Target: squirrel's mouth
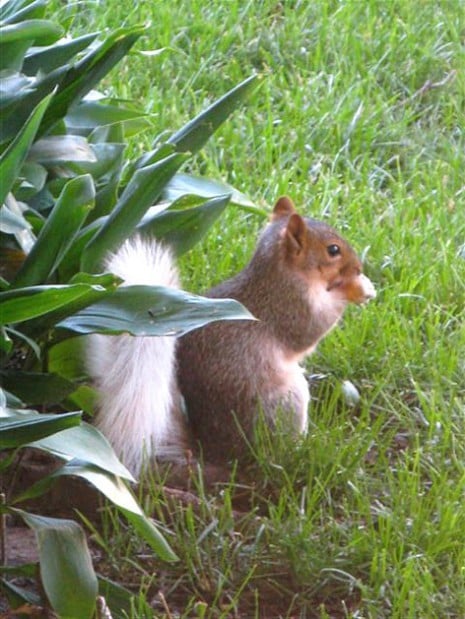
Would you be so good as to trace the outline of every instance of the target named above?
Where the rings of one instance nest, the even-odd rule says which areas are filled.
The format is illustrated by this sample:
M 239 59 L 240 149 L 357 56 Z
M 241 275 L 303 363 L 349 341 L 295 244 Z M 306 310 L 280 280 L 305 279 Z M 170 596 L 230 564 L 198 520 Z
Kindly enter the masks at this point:
M 337 290 L 342 294 L 346 301 L 358 304 L 363 304 L 376 297 L 376 291 L 372 282 L 362 273 L 357 276 L 349 279 L 338 278 L 329 283 L 326 289 L 329 292 Z
M 335 280 L 334 282 L 330 282 L 327 287 L 326 290 L 329 292 L 333 290 L 341 287 L 343 283 L 343 280 Z

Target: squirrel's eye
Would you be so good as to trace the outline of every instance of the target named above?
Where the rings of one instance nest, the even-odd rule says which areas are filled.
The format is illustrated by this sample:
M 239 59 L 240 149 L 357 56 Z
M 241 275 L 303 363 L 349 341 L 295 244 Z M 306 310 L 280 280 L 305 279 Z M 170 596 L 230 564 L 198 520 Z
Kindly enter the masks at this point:
M 332 257 L 334 257 L 340 254 L 341 252 L 340 246 L 336 244 L 332 244 L 328 246 L 327 245 L 327 250 L 328 254 Z

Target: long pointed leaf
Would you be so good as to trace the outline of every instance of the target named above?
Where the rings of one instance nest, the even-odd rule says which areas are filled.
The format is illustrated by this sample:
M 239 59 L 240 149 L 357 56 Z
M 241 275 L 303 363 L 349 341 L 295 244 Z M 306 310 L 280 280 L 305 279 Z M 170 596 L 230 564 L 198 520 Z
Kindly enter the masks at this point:
M 238 302 L 230 299 L 210 299 L 169 288 L 154 286 L 130 286 L 119 288 L 105 299 L 88 307 L 58 323 L 57 327 L 62 327 L 78 333 L 87 334 L 97 332 L 109 334 L 129 333 L 141 336 L 179 336 L 191 330 L 220 319 L 253 319 L 252 315 Z
M 40 606 L 41 599 L 39 595 L 32 592 L 29 589 L 15 585 L 13 581 L 9 581 L 5 579 L 0 579 L 0 589 L 6 596 L 11 607 L 16 609 L 25 603 L 31 606 Z M 35 572 L 29 577 L 34 578 Z
M 20 39 L 16 41 L 12 41 L 8 43 L 0 44 L 0 72 L 7 71 L 20 71 L 24 60 L 24 57 L 32 41 L 25 39 Z
M 32 320 L 22 327 L 30 337 L 37 337 L 47 329 L 53 328 L 60 321 L 80 311 L 84 308 L 104 298 L 115 290 L 120 283 L 120 279 L 111 275 L 109 282 L 105 282 L 109 274 L 103 274 L 105 275 L 95 276 L 95 281 L 103 280 L 101 285 L 97 283 L 89 285 L 84 293 L 68 303 L 46 314 Z M 70 336 L 68 334 L 60 333 L 59 340 Z M 75 284 L 79 285 L 79 273 Z M 70 284 L 74 286 L 74 277 Z
M 45 12 L 46 0 L 37 0 L 30 2 L 27 0 L 5 0 L 0 3 L 1 7 L 1 21 L 6 24 L 16 23 L 25 19 L 42 18 Z
M 14 233 L 15 237 L 20 249 L 4 247 L 1 248 L 2 257 L 5 262 L 7 267 L 4 274 L 10 279 L 14 276 L 23 263 L 26 256 L 33 246 L 36 240 L 31 225 L 26 224 L 21 230 L 17 229 Z M 11 214 L 19 219 L 24 219 L 23 209 L 11 192 L 5 197 L 5 207 Z
M 51 518 L 29 513 L 19 509 L 11 509 L 14 513 L 21 517 L 28 526 L 34 530 L 38 544 L 42 585 L 53 608 L 60 617 L 71 619 L 90 619 L 94 613 L 98 586 L 98 582 L 93 568 L 90 554 L 83 529 L 79 524 L 71 520 Z
M 96 466 L 103 470 L 130 481 L 135 481 L 132 475 L 118 459 L 105 436 L 96 428 L 86 423 L 83 423 L 77 427 L 70 428 L 43 439 L 36 441 L 30 445 L 38 449 L 44 450 L 67 461 L 78 459 Z
M 170 562 L 177 561 L 178 557 L 174 553 L 164 538 L 160 533 L 152 520 L 143 514 L 139 514 L 120 508 L 121 512 L 125 515 L 127 519 L 132 525 L 137 534 L 145 540 L 159 557 L 164 560 Z
M 4 143 L 14 137 L 21 129 L 26 121 L 29 114 L 29 110 L 33 109 L 38 103 L 53 91 L 65 76 L 68 69 L 66 65 L 43 76 L 39 76 L 33 80 L 26 80 L 27 83 L 23 83 L 22 87 L 14 89 L 9 88 L 5 95 L 1 97 L 1 103 L 2 113 L 0 116 L 0 143 Z M 43 133 L 43 118 L 37 134 Z
M 84 478 L 101 492 L 115 504 L 125 516 L 128 521 L 132 524 L 134 529 L 151 547 L 158 556 L 162 559 L 170 562 L 177 561 L 178 557 L 174 553 L 151 519 L 145 515 L 129 489 L 120 479 L 93 466 L 83 466 L 78 463 L 74 464 L 71 462 L 65 468 L 66 474 L 72 474 Z
M 37 162 L 47 166 L 74 163 L 95 163 L 97 160 L 96 154 L 85 138 L 75 135 L 70 134 L 66 135 L 48 136 L 36 141 L 32 146 L 28 154 L 28 162 Z
M 251 92 L 257 87 L 258 79 L 258 75 L 252 75 L 227 93 L 169 138 L 168 143 L 174 145 L 178 152 L 189 152 L 194 153 L 201 149 L 209 138 L 226 119 Z
M 31 113 L 26 123 L 13 141 L 5 151 L 0 158 L 0 178 L 2 179 L 0 185 L 0 206 L 5 200 L 6 196 L 10 190 L 19 174 L 19 170 L 27 155 L 38 129 L 46 109 L 51 99 L 51 94 L 42 100 Z
M 47 45 L 53 43 L 62 35 L 63 31 L 60 26 L 48 20 L 38 19 L 31 19 L 9 24 L 1 24 L 0 29 L 0 70 L 5 70 L 9 71 L 13 70 L 20 71 L 22 67 L 25 55 L 29 47 L 34 43 L 37 45 Z
M 183 154 L 174 154 L 152 165 L 137 170 L 118 201 L 116 206 L 102 227 L 92 239 L 84 250 L 81 263 L 83 271 L 95 272 L 101 265 L 102 259 L 108 252 L 113 250 L 127 238 L 135 228 L 137 224 L 150 206 L 155 203 L 169 179 L 175 174 L 187 157 Z
M 45 48 L 35 49 L 26 54 L 23 65 L 23 72 L 27 75 L 35 75 L 40 70 L 47 73 L 65 64 L 69 61 L 78 53 L 91 44 L 97 37 L 99 33 L 90 33 L 74 39 L 58 41 L 53 45 Z
M 60 266 L 60 271 L 63 281 L 68 281 L 73 274 L 79 271 L 85 248 L 102 227 L 108 217 L 105 216 L 94 220 L 84 226 L 77 235 L 64 257 Z M 90 219 L 93 214 L 93 211 L 89 216 Z
M 95 191 L 91 175 L 85 175 L 71 180 L 64 187 L 34 246 L 13 282 L 16 287 L 33 285 L 43 283 L 55 271 L 83 223 L 89 211 L 94 205 Z
M 211 226 L 223 212 L 230 200 L 230 195 L 213 197 L 198 206 L 183 210 L 167 210 L 149 219 L 143 220 L 138 228 L 141 232 L 148 233 L 164 241 L 179 255 L 188 251 L 204 236 Z
M 39 496 L 48 490 L 56 478 L 64 476 L 76 476 L 86 480 L 98 490 L 116 506 L 132 524 L 135 530 L 151 547 L 161 559 L 172 562 L 178 559 L 153 522 L 144 514 L 127 485 L 117 476 L 96 466 L 74 459 L 45 478 L 40 480 L 24 492 L 21 496 L 16 498 L 15 503 Z
M 5 389 L 18 397 L 26 404 L 32 404 L 36 405 L 49 403 L 51 404 L 60 402 L 68 395 L 76 389 L 76 385 L 70 381 L 54 373 L 26 372 L 15 370 L 13 371 L 0 371 L 0 378 Z
M 63 30 L 60 26 L 49 20 L 36 19 L 32 19 L 17 23 L 5 25 L 1 29 L 1 41 L 2 45 L 14 41 L 23 40 L 33 41 L 38 45 L 47 45 L 53 43 L 63 34 Z
M 99 46 L 90 52 L 73 67 L 69 69 L 53 101 L 50 109 L 44 118 L 40 132 L 46 132 L 59 119 L 65 116 L 70 107 L 85 97 L 104 76 L 127 54 L 129 50 L 146 29 L 139 26 L 127 29 L 122 29 L 113 33 Z
M 40 414 L 35 411 L 13 411 L 6 409 L 0 417 L 0 448 L 3 449 L 21 446 L 40 439 L 70 427 L 80 424 L 81 418 L 81 413 L 77 412 L 67 413 L 59 415 L 51 414 Z
M 126 619 L 131 615 L 132 601 L 134 598 L 134 594 L 130 591 L 118 584 L 100 575 L 98 576 L 99 586 L 99 593 L 105 600 L 111 612 L 113 619 Z
M 140 131 L 145 128 L 151 127 L 151 123 L 146 112 L 121 106 L 115 104 L 103 103 L 100 101 L 85 100 L 78 105 L 73 107 L 67 115 L 65 121 L 70 132 L 76 131 L 81 135 L 88 135 L 97 128 L 120 123 L 124 128 L 133 126 L 138 127 Z M 124 135 L 129 135 L 126 130 Z M 130 135 L 134 134 L 133 130 Z
M 206 198 L 214 198 L 220 195 L 231 195 L 230 204 L 267 218 L 268 214 L 266 210 L 257 206 L 245 195 L 227 183 L 202 177 L 195 176 L 185 173 L 178 173 L 169 181 L 164 190 L 161 199 L 170 202 L 174 202 L 186 196 L 196 196 Z
M 76 313 L 83 305 L 90 304 L 109 293 L 104 287 L 99 285 L 73 284 L 74 285 L 50 286 L 40 286 L 23 288 L 0 293 L 0 324 L 18 323 L 35 318 L 43 316 L 60 309 L 67 314 L 66 307 L 70 313 Z
M 9 234 L 15 234 L 27 230 L 31 230 L 32 226 L 30 224 L 25 218 L 21 212 L 16 212 L 11 209 L 9 204 L 4 204 L 0 209 L 0 231 Z

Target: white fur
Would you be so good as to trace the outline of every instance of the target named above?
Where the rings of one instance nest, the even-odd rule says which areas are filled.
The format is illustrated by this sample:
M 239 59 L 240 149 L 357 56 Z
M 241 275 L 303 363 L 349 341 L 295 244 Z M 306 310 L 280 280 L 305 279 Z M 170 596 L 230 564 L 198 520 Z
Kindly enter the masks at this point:
M 135 475 L 139 474 L 145 456 L 162 456 L 172 452 L 178 431 L 173 413 L 173 395 L 176 391 L 175 362 L 175 349 L 176 341 L 174 337 L 134 337 L 129 335 L 115 336 L 93 335 L 89 337 L 87 361 L 90 374 L 94 379 L 100 393 L 100 405 L 96 424 L 108 439 L 123 462 Z M 178 275 L 171 252 L 163 246 L 153 241 L 149 243 L 137 238 L 126 242 L 116 254 L 110 256 L 106 263 L 107 270 L 122 278 L 125 285 L 149 285 L 178 286 Z
M 363 274 L 360 274 L 360 278 L 361 286 L 365 296 L 366 302 L 376 297 L 376 292 L 375 288 L 373 284 L 369 278 Z
M 347 305 L 346 299 L 338 294 L 337 291 L 327 289 L 327 283 L 323 281 L 317 280 L 309 287 L 309 299 L 312 310 L 312 316 L 316 324 L 320 325 L 321 333 L 319 338 L 310 349 L 306 351 L 306 355 L 311 354 L 316 347 L 320 339 L 336 326 L 342 316 Z

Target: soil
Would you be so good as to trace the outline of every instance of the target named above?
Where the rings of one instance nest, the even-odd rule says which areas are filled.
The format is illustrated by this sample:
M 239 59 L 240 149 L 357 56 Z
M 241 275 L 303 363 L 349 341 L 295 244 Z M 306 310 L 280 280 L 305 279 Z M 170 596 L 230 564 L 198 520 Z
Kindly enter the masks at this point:
M 241 608 L 231 614 L 231 618 L 246 619 L 255 615 L 256 600 L 260 600 L 260 617 L 264 619 L 292 618 L 303 616 L 317 618 L 323 616 L 333 619 L 345 618 L 348 612 L 355 612 L 360 606 L 360 597 L 357 591 L 341 600 L 341 592 L 329 591 L 313 600 L 304 602 L 305 610 L 299 604 L 297 595 L 289 595 L 293 588 L 290 576 L 283 573 L 279 577 L 278 586 L 259 578 L 255 586 L 244 590 L 239 603 Z M 44 496 L 20 506 L 29 511 L 45 515 L 76 518 L 75 513 L 76 508 L 92 521 L 99 523 L 100 496 L 84 482 L 76 478 L 59 478 L 57 484 Z M 37 563 L 38 552 L 34 533 L 18 520 L 9 517 L 6 528 L 6 564 L 10 566 Z M 31 449 L 18 463 L 13 482 L 15 495 L 59 466 L 60 462 Z M 158 583 L 167 582 L 167 589 L 171 591 L 169 598 L 169 607 L 157 586 L 148 597 L 154 609 L 154 617 L 173 617 L 182 612 L 192 595 L 192 591 L 184 591 L 182 585 L 173 591 L 169 584 L 174 576 L 167 571 L 165 575 L 157 563 Z M 134 569 L 121 574 L 113 573 L 102 551 L 89 540 L 89 545 L 96 571 L 113 579 L 124 578 L 123 586 L 137 591 L 141 573 Z M 168 512 L 175 505 L 190 506 L 194 511 L 199 508 L 200 498 L 189 489 L 165 486 L 164 491 Z M 53 612 L 42 606 L 24 605 L 21 616 L 53 618 Z M 247 512 L 249 506 L 247 498 L 239 496 L 234 514 L 238 522 Z M 17 611 L 12 611 L 0 594 L 0 619 L 15 619 L 18 615 Z M 38 593 L 36 579 L 19 578 L 11 581 L 31 592 Z M 221 473 L 215 470 L 208 472 L 214 485 L 221 477 Z M 146 569 L 154 570 L 150 560 Z M 176 474 L 170 481 L 176 481 Z M 288 592 L 283 596 L 280 590 Z M 228 606 L 229 600 L 223 601 Z

